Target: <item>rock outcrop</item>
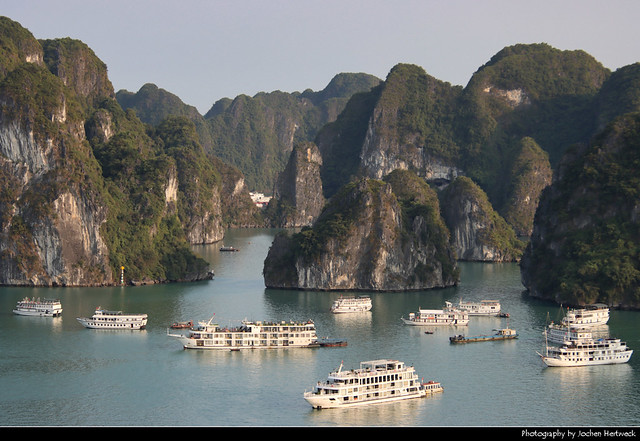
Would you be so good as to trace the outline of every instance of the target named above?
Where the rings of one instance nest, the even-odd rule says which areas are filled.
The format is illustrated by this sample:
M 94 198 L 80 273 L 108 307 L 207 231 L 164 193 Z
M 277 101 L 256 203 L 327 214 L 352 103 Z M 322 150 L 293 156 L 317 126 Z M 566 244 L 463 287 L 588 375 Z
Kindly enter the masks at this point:
M 640 263 L 638 259 L 638 244 L 640 240 L 640 180 L 637 175 L 640 164 L 640 113 L 634 112 L 618 118 L 587 146 L 576 147 L 568 152 L 554 175 L 554 181 L 543 193 L 535 219 L 533 234 L 521 261 L 522 282 L 531 296 L 547 299 L 569 305 L 581 305 L 601 302 L 616 307 L 639 309 L 640 304 L 638 287 L 640 283 Z
M 485 193 L 470 179 L 466 177 L 459 177 L 443 190 L 441 194 L 442 215 L 451 233 L 453 246 L 460 260 L 494 262 L 514 261 L 519 260 L 524 246 L 517 238 L 513 230 L 492 207 Z
M 267 212 L 274 226 L 287 228 L 296 227 L 311 226 L 321 212 L 325 202 L 320 171 L 322 160 L 318 147 L 310 141 L 297 145 L 292 152 L 288 163 L 285 169 L 279 176 Z
M 276 237 L 265 261 L 264 270 L 265 286 L 272 288 L 327 290 L 358 290 L 393 291 L 418 290 L 455 285 L 459 279 L 454 254 L 448 246 L 448 233 L 443 223 L 439 222 L 439 208 L 434 194 L 423 198 L 419 196 L 400 202 L 394 193 L 393 184 L 371 179 L 362 179 L 347 185 L 331 200 L 312 228 L 305 228 L 295 235 L 281 234 Z M 419 200 L 435 202 L 436 206 L 428 205 Z M 428 187 L 421 187 L 423 191 L 430 191 Z

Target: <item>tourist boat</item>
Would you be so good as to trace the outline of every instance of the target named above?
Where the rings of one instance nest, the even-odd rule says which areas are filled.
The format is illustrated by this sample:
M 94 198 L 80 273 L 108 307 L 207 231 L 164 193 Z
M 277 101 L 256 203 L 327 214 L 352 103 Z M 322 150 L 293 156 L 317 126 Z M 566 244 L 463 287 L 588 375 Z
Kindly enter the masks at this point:
M 22 300 L 17 302 L 17 304 L 13 312 L 18 315 L 35 316 L 57 317 L 61 315 L 63 310 L 60 300 L 46 299 L 41 300 L 33 298 L 31 299 L 26 297 Z
M 454 308 L 451 302 L 446 301 L 443 310 L 420 309 L 415 313 L 410 313 L 408 319 L 402 317 L 401 319 L 404 323 L 409 325 L 432 326 L 436 326 L 457 325 L 464 326 L 468 325 L 469 319 L 468 312 Z
M 577 341 L 566 341 L 559 346 L 546 346 L 546 351 L 545 355 L 538 353 L 545 365 L 551 367 L 559 367 L 582 366 L 615 364 L 628 363 L 633 351 L 626 346 L 626 343 L 616 338 L 602 338 L 600 339 L 584 339 Z
M 584 327 L 604 325 L 608 322 L 610 315 L 609 309 L 606 305 L 600 304 L 596 304 L 592 305 L 589 305 L 584 308 L 574 309 L 568 309 L 568 310 L 565 316 L 562 320 L 562 324 L 572 326 L 577 326 Z
M 572 326 L 550 323 L 547 328 L 546 331 L 547 340 L 551 342 L 561 344 L 567 341 L 578 341 L 592 339 L 593 335 L 589 328 L 577 328 Z
M 174 322 L 170 327 L 170 328 L 175 329 L 187 329 L 193 327 L 193 323 L 192 321 L 188 321 L 186 322 Z
M 333 302 L 330 311 L 335 314 L 341 313 L 345 313 L 364 312 L 368 311 L 372 309 L 372 305 L 371 298 L 367 296 L 359 296 L 357 297 L 341 297 Z
M 378 360 L 360 362 L 360 368 L 344 371 L 342 362 L 337 370 L 329 374 L 327 381 L 317 383 L 313 390 L 304 392 L 304 398 L 313 408 L 320 409 L 375 404 L 423 397 L 444 391 L 439 382 L 421 383 L 413 367 L 408 367 L 402 362 L 396 360 L 382 359 Z
M 516 330 L 508 328 L 503 329 L 497 329 L 495 334 L 491 335 L 467 336 L 462 335 L 458 335 L 450 337 L 450 343 L 456 343 L 479 342 L 486 341 L 507 340 L 519 338 Z
M 220 249 L 220 251 L 227 252 L 235 252 L 239 251 L 239 249 L 232 246 L 222 246 Z
M 137 330 L 145 328 L 147 323 L 147 314 L 125 314 L 121 311 L 110 311 L 97 307 L 93 316 L 89 318 L 81 317 L 76 319 L 84 326 L 93 329 L 132 329 Z
M 315 326 L 312 320 L 307 321 L 255 322 L 243 320 L 241 326 L 230 328 L 224 328 L 212 323 L 213 316 L 208 322 L 200 321 L 197 326 L 190 329 L 188 335 L 176 334 L 167 334 L 179 339 L 185 349 L 211 349 L 218 350 L 276 348 L 311 347 L 319 347 Z
M 495 300 L 482 300 L 479 302 L 465 302 L 461 300 L 460 301 L 457 306 L 458 310 L 465 311 L 471 316 L 497 316 L 501 315 L 501 306 L 499 301 Z

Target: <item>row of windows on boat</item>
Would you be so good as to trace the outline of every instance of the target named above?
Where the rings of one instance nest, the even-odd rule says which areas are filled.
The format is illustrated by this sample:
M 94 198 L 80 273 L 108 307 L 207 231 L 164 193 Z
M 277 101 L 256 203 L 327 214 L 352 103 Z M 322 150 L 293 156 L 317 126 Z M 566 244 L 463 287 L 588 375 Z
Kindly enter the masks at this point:
M 242 338 L 253 339 L 257 337 L 263 339 L 270 338 L 274 339 L 277 338 L 310 338 L 315 336 L 309 333 L 297 334 L 287 333 L 279 334 L 281 333 L 267 334 L 267 333 L 244 335 L 245 334 L 224 334 L 193 334 L 191 338 L 204 339 L 233 339 L 234 337 L 237 339 L 244 339 Z
M 383 383 L 392 381 L 396 381 L 404 379 L 401 375 L 396 373 L 396 374 L 385 375 L 369 377 L 351 378 L 347 378 L 343 379 L 337 378 L 333 379 L 333 382 L 339 384 L 370 384 Z

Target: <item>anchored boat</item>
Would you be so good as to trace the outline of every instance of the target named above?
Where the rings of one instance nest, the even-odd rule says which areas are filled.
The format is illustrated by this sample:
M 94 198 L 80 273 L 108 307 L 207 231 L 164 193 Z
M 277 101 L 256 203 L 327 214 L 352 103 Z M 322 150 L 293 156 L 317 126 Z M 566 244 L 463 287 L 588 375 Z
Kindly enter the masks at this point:
M 469 316 L 467 312 L 454 308 L 451 302 L 446 301 L 443 310 L 420 309 L 414 313 L 410 313 L 408 320 L 403 317 L 401 319 L 406 325 L 431 326 L 436 326 L 459 325 L 464 326 L 468 325 L 469 320 Z
M 315 326 L 312 320 L 304 321 L 258 322 L 242 321 L 241 326 L 228 328 L 212 323 L 213 316 L 208 322 L 200 321 L 197 326 L 190 329 L 188 335 L 176 334 L 167 334 L 172 337 L 178 338 L 185 349 L 224 349 L 229 350 L 272 348 L 313 347 L 319 347 Z
M 414 368 L 396 360 L 383 359 L 361 362 L 359 369 L 343 371 L 343 364 L 341 363 L 337 371 L 331 372 L 326 382 L 318 382 L 312 391 L 305 391 L 304 398 L 315 408 L 320 409 L 375 404 L 423 397 L 444 391 L 439 382 L 433 382 L 423 383 L 419 380 Z
M 372 305 L 371 298 L 367 296 L 359 296 L 357 297 L 340 297 L 339 299 L 335 300 L 330 309 L 333 314 L 345 313 L 366 312 L 372 309 Z
M 586 366 L 595 365 L 620 364 L 628 362 L 634 350 L 627 347 L 626 343 L 617 338 L 602 338 L 598 339 L 588 338 L 583 338 L 579 340 L 567 340 L 558 346 L 549 346 L 547 342 L 545 355 L 538 353 L 545 365 L 552 367 Z
M 46 299 L 41 300 L 33 298 L 33 299 L 25 297 L 24 299 L 18 302 L 13 312 L 18 315 L 35 316 L 57 317 L 61 315 L 63 310 L 60 300 Z
M 492 335 L 488 335 L 470 336 L 458 335 L 450 337 L 450 343 L 456 343 L 479 342 L 486 341 L 507 340 L 519 338 L 516 330 L 508 328 L 503 329 L 498 329 L 496 333 Z
M 465 302 L 461 300 L 460 301 L 457 306 L 458 310 L 465 311 L 471 316 L 497 316 L 501 315 L 501 306 L 499 301 L 495 300 L 482 300 L 479 302 Z
M 85 327 L 93 329 L 132 329 L 137 330 L 145 328 L 147 323 L 147 314 L 126 314 L 121 311 L 110 311 L 97 307 L 95 312 L 92 317 L 88 318 L 84 317 L 76 318 Z

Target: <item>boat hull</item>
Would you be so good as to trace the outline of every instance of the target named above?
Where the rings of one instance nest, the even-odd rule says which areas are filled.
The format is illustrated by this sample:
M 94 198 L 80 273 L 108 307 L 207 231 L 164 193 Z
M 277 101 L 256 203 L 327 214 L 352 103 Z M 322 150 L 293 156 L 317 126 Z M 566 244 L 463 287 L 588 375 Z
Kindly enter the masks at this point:
M 389 403 L 399 401 L 418 398 L 424 398 L 427 394 L 424 390 L 418 391 L 420 392 L 397 397 L 373 399 L 365 399 L 358 401 L 352 401 L 345 403 L 338 400 L 338 397 L 320 396 L 314 395 L 310 393 L 305 394 L 304 398 L 313 408 L 320 409 L 325 409 L 343 407 L 351 407 Z
M 129 329 L 134 330 L 140 330 L 146 328 L 147 320 L 135 321 L 126 321 L 114 323 L 107 323 L 101 322 L 88 318 L 76 318 L 84 327 L 91 329 L 100 329 L 125 330 Z
M 600 365 L 619 364 L 623 364 L 628 362 L 634 350 L 628 350 L 623 353 L 617 354 L 616 357 L 609 359 L 598 359 L 579 361 L 561 359 L 540 355 L 542 360 L 546 366 L 553 367 L 572 367 L 591 366 Z
M 62 309 L 53 311 L 44 310 L 46 311 L 31 310 L 27 310 L 13 309 L 13 313 L 17 315 L 28 316 L 52 317 L 60 317 L 62 313 Z
M 425 321 L 411 320 L 403 318 L 401 319 L 405 324 L 415 326 L 468 326 L 469 320 L 464 318 L 458 319 L 444 320 Z
M 508 340 L 517 339 L 518 335 L 513 335 L 511 336 L 484 336 L 462 337 L 458 336 L 450 337 L 450 343 L 463 343 L 476 342 L 493 341 Z

